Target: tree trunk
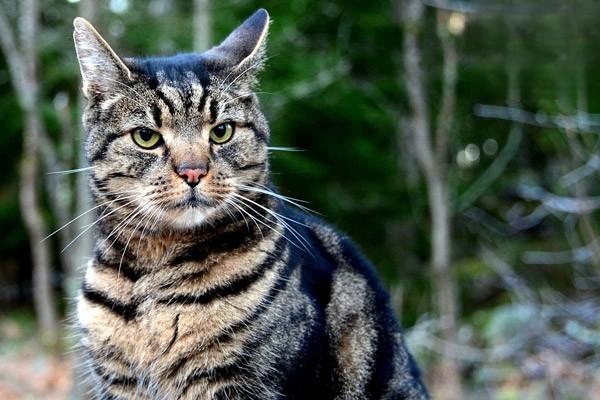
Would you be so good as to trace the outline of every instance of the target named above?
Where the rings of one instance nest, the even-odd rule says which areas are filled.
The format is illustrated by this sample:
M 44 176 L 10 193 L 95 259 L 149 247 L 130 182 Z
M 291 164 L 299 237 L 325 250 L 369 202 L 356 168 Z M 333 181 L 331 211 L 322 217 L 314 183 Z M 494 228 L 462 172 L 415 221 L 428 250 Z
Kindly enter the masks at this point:
M 451 269 L 451 217 L 448 194 L 448 184 L 446 174 L 448 133 L 451 128 L 454 111 L 457 57 L 447 32 L 445 37 L 440 36 L 444 52 L 444 74 L 442 106 L 438 121 L 435 146 L 431 136 L 430 113 L 427 104 L 425 85 L 421 63 L 421 54 L 419 36 L 423 18 L 424 6 L 420 0 L 407 0 L 399 3 L 404 31 L 404 74 L 403 79 L 407 88 L 409 105 L 411 110 L 410 136 L 415 156 L 426 183 L 428 194 L 428 201 L 431 218 L 431 229 L 432 287 L 439 319 L 443 344 L 441 358 L 434 372 L 435 377 L 432 388 L 433 397 L 454 400 L 463 399 L 459 362 L 453 355 L 453 346 L 457 339 L 458 319 L 458 302 L 456 286 Z
M 454 345 L 457 341 L 458 321 L 458 301 L 456 284 L 451 269 L 451 223 L 447 182 L 437 175 L 426 178 L 428 190 L 429 206 L 431 212 L 432 250 L 433 285 L 441 331 L 443 359 L 437 364 L 436 377 L 432 390 L 434 398 L 440 398 L 457 400 L 463 399 L 459 360 L 454 353 Z
M 210 8 L 211 4 L 210 0 L 194 0 L 194 10 L 193 12 L 194 16 L 193 20 L 194 28 L 193 27 L 194 35 L 194 41 L 193 45 L 194 51 L 199 52 L 207 50 L 211 45 L 212 21 Z
M 43 240 L 47 233 L 47 229 L 40 204 L 40 182 L 43 178 L 38 161 L 44 128 L 39 103 L 39 85 L 37 75 L 37 36 L 39 13 L 37 0 L 24 0 L 19 5 L 18 37 L 12 28 L 4 7 L 0 4 L 0 44 L 8 66 L 14 90 L 25 118 L 23 134 L 23 152 L 20 170 L 20 185 L 19 190 L 21 212 L 29 238 L 33 267 L 33 295 L 38 324 L 38 332 L 42 343 L 56 348 L 59 336 L 59 327 L 52 289 L 51 262 L 49 244 Z
M 43 343 L 54 349 L 58 343 L 59 333 L 59 327 L 54 298 L 52 291 L 51 261 L 49 243 L 43 240 L 47 233 L 47 228 L 41 210 L 39 202 L 39 181 L 43 178 L 39 168 L 38 157 L 39 130 L 41 126 L 39 118 L 36 114 L 37 110 L 27 110 L 24 133 L 24 153 L 22 157 L 20 172 L 20 204 L 22 216 L 28 233 L 33 264 L 33 295 L 38 324 L 39 335 Z

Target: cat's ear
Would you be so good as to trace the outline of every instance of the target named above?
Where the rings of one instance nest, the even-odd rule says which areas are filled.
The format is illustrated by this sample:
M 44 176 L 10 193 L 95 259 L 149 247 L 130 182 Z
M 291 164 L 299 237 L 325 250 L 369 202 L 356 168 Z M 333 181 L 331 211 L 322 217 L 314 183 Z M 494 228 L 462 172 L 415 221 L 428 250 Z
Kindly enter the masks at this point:
M 84 95 L 89 98 L 90 94 L 95 93 L 106 93 L 117 90 L 119 84 L 131 80 L 131 73 L 127 67 L 123 62 L 107 43 L 87 20 L 77 17 L 74 21 L 74 31 L 73 35 L 82 77 Z
M 221 44 L 207 51 L 203 55 L 208 63 L 218 68 L 224 68 L 247 76 L 253 80 L 256 74 L 263 66 L 265 60 L 266 50 L 266 40 L 268 32 L 270 20 L 269 15 L 265 9 L 259 9 L 230 34 Z

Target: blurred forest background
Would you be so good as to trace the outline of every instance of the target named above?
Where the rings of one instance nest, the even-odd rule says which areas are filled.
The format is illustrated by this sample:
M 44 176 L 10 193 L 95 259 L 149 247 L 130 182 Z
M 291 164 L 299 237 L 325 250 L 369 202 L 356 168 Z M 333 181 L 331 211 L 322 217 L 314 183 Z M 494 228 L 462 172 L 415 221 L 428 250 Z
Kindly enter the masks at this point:
M 301 150 L 272 152 L 274 180 L 282 193 L 307 200 L 324 217 L 351 235 L 378 267 L 405 328 L 408 345 L 418 359 L 431 392 L 439 399 L 600 399 L 600 114 L 600 30 L 600 3 L 593 0 L 388 0 L 374 1 L 328 0 L 149 0 L 0 0 L 0 116 L 2 137 L 0 169 L 0 399 L 41 399 L 86 398 L 73 369 L 68 315 L 90 247 L 92 212 L 47 240 L 41 239 L 90 208 L 84 173 L 58 172 L 81 168 L 80 92 L 79 72 L 72 41 L 72 20 L 77 15 L 89 18 L 120 55 L 164 55 L 210 48 L 260 6 L 272 15 L 268 67 L 263 73 L 259 96 L 271 123 L 273 145 Z

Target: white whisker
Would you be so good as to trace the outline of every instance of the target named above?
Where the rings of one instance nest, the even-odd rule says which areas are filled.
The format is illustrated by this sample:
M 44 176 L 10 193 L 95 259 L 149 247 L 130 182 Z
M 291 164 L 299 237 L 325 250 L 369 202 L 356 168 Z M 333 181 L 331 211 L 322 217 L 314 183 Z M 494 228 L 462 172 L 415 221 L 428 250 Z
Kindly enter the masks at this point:
M 290 232 L 300 243 L 308 253 L 312 254 L 308 247 L 310 244 L 307 240 L 300 235 L 300 233 L 286 222 L 283 220 L 286 219 L 301 225 L 306 226 L 306 225 L 300 222 L 284 216 L 256 202 L 241 195 L 233 193 L 234 196 L 239 199 L 244 201 L 249 202 L 259 207 L 277 219 L 277 221 L 290 231 Z
M 307 203 L 306 201 L 285 196 L 272 191 L 250 186 L 242 185 L 234 185 L 237 187 L 245 191 L 265 194 L 273 197 L 293 205 L 305 211 L 316 214 L 320 215 L 319 213 L 303 205 L 299 204 L 299 202 Z
M 46 175 L 62 175 L 73 174 L 81 172 L 90 170 L 94 168 L 96 168 L 92 166 L 88 167 L 85 167 L 81 168 L 58 171 L 47 172 Z
M 136 196 L 134 195 L 130 195 L 132 196 L 129 196 L 117 198 L 113 200 L 107 201 L 97 205 L 89 209 L 71 220 L 42 239 L 42 242 L 46 240 L 52 236 L 68 226 L 80 218 L 89 213 L 105 205 L 112 203 L 132 197 Z
M 293 152 L 302 152 L 306 150 L 297 148 L 289 147 L 284 147 L 270 146 L 266 148 L 268 149 L 266 150 L 273 151 Z
M 90 224 L 80 233 L 70 242 L 62 249 L 61 253 L 62 253 L 73 243 L 80 237 L 88 231 L 100 221 L 106 218 L 115 212 L 130 204 L 134 203 L 137 199 L 134 199 L 119 207 L 113 210 L 109 213 L 97 219 L 97 220 Z

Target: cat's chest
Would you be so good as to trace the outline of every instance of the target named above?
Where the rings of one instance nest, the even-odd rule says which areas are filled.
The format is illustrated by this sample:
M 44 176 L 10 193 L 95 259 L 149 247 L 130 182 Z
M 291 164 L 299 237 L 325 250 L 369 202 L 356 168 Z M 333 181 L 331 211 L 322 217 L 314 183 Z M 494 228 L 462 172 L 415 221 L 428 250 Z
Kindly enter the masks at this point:
M 163 265 L 150 273 L 126 276 L 121 272 L 93 264 L 89 266 L 86 275 L 86 284 L 103 296 L 102 300 L 83 294 L 79 302 L 79 319 L 85 330 L 85 340 L 97 354 L 104 354 L 103 349 L 112 349 L 122 360 L 126 360 L 127 368 L 148 375 L 148 379 L 171 382 L 200 370 L 209 370 L 228 363 L 239 356 L 244 342 L 250 334 L 239 329 L 234 338 L 230 337 L 231 332 L 244 327 L 247 320 L 258 308 L 277 277 L 276 266 L 279 262 L 252 281 L 248 280 L 255 269 L 255 263 L 265 262 L 268 252 L 262 250 L 242 256 L 230 256 L 212 260 L 210 266 L 188 263 L 176 266 Z M 247 287 L 241 287 L 235 282 L 247 282 Z

